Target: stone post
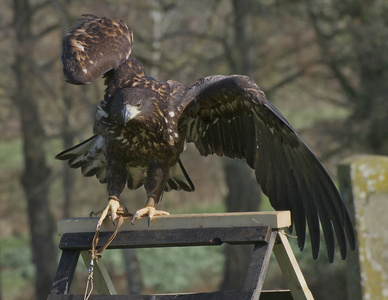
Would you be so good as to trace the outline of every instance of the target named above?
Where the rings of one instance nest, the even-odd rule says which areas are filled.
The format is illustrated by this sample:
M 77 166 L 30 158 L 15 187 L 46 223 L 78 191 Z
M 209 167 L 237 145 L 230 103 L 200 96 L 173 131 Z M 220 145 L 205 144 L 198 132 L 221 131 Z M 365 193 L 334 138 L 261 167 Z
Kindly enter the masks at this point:
M 344 201 L 348 209 L 355 227 L 358 246 L 356 251 L 352 251 L 349 255 L 347 263 L 348 299 L 356 300 L 361 299 L 367 300 L 382 299 L 388 299 L 388 157 L 380 156 L 365 155 L 363 156 L 355 156 L 345 160 L 338 165 L 338 175 L 341 194 Z

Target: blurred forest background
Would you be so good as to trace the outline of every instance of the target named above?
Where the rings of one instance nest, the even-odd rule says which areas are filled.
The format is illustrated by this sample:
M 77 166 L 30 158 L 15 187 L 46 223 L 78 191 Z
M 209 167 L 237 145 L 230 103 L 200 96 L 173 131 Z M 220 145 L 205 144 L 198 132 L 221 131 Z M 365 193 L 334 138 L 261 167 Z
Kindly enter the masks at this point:
M 59 257 L 56 221 L 68 217 L 83 217 L 106 203 L 105 187 L 94 178 L 83 178 L 78 170 L 70 170 L 63 162 L 55 161 L 54 156 L 63 149 L 90 136 L 97 103 L 103 98 L 103 80 L 99 79 L 88 86 L 71 86 L 64 81 L 60 59 L 61 39 L 83 13 L 123 19 L 134 32 L 134 55 L 145 67 L 148 74 L 160 80 L 173 79 L 191 85 L 200 77 L 215 74 L 246 74 L 253 78 L 267 96 L 287 118 L 335 179 L 337 162 L 355 153 L 388 153 L 388 100 L 388 2 L 384 0 L 256 0 L 180 0 L 115 1 L 111 0 L 0 0 L 0 239 L 0 299 L 46 299 Z M 220 288 L 233 288 L 244 280 L 244 260 L 229 248 L 224 246 L 206 248 L 122 250 L 104 252 L 104 257 L 119 293 L 138 293 L 216 290 Z M 179 192 L 167 194 L 159 207 L 174 213 L 186 213 L 270 209 L 264 196 L 262 203 L 252 172 L 245 164 L 217 158 L 200 158 L 194 147 L 189 147 L 181 158 L 196 187 L 194 194 Z M 308 283 L 317 299 L 346 299 L 345 263 L 338 258 L 330 266 L 323 250 L 317 262 L 312 262 L 310 249 L 300 252 L 295 247 L 297 256 Z M 141 191 L 123 193 L 122 201 L 131 212 L 145 204 L 145 194 Z M 286 288 L 275 262 L 271 267 L 264 285 L 268 288 Z M 86 268 L 79 264 L 72 290 L 82 294 L 86 283 Z M 237 251 L 252 251 L 245 248 Z

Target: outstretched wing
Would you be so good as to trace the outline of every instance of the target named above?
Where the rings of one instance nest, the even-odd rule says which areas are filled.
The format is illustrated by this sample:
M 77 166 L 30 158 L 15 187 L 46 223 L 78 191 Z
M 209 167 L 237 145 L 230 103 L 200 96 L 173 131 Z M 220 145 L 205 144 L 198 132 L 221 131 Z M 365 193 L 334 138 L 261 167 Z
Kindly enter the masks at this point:
M 82 23 L 69 31 L 68 35 L 64 37 L 62 45 L 62 53 L 61 57 L 63 65 L 63 70 L 67 82 L 74 84 L 87 84 L 110 70 L 115 69 L 130 57 L 132 50 L 133 37 L 132 32 L 124 22 L 120 20 L 116 21 L 108 18 L 100 18 L 90 15 L 83 15 L 84 19 Z
M 105 157 L 106 149 L 106 145 L 104 137 L 100 135 L 93 135 L 93 136 L 77 145 L 63 151 L 56 156 L 56 159 L 63 160 L 67 160 L 69 167 L 74 168 L 81 168 L 83 176 L 89 177 L 95 175 L 101 183 L 106 183 L 106 171 L 105 167 L 106 161 Z
M 347 211 L 335 186 L 324 168 L 282 115 L 265 97 L 263 93 L 253 81 L 247 77 L 235 75 L 233 76 L 212 76 L 201 79 L 192 87 L 188 91 L 182 103 L 185 108 L 179 120 L 179 128 L 181 133 L 186 135 L 187 142 L 194 142 L 201 155 L 206 156 L 210 154 L 235 158 L 245 159 L 248 165 L 254 169 L 257 181 L 261 186 L 263 191 L 269 198 L 272 206 L 277 210 L 290 210 L 298 238 L 299 247 L 303 249 L 305 240 L 306 226 L 306 219 L 311 237 L 313 257 L 317 258 L 320 245 L 320 222 L 322 226 L 328 252 L 329 260 L 333 262 L 335 233 L 340 248 L 342 259 L 346 257 L 347 248 L 346 241 L 346 236 L 351 248 L 355 249 L 355 240 L 354 231 Z

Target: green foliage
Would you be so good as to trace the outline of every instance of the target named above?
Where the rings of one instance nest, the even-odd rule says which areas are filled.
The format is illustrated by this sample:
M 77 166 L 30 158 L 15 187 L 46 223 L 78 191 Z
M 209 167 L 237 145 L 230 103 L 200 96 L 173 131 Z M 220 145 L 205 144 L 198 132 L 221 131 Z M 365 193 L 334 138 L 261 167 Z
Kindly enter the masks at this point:
M 208 281 L 217 283 L 221 278 L 222 274 L 224 257 L 222 247 L 216 246 L 210 246 L 208 247 L 193 247 L 159 248 L 138 249 L 136 253 L 139 259 L 144 283 L 146 290 L 157 292 L 189 291 L 196 286 L 205 286 Z M 31 251 L 28 245 L 28 241 L 27 237 L 12 237 L 1 239 L 0 253 L 1 273 L 1 280 L 4 291 L 4 295 L 6 299 L 12 299 L 16 298 L 20 291 L 26 288 L 31 288 L 31 283 L 34 278 L 34 267 L 31 261 Z M 120 250 L 114 250 L 112 251 L 106 251 L 103 255 L 103 259 L 112 277 L 123 277 L 125 273 L 122 254 Z M 77 271 L 75 286 L 79 285 L 82 287 L 87 269 L 80 260 L 78 264 Z
M 22 140 L 20 139 L 13 139 L 15 140 L 3 141 L 0 144 L 0 164 L 2 169 L 5 170 L 14 170 L 21 169 L 22 167 L 23 160 L 22 159 Z
M 12 299 L 14 295 L 16 295 L 18 291 L 28 288 L 35 275 L 33 264 L 31 262 L 31 253 L 28 238 L 25 236 L 15 238 L 13 237 L 1 238 L 0 246 L 1 281 L 4 299 Z
M 138 257 L 140 262 L 144 283 L 146 287 L 150 288 L 156 292 L 167 292 L 188 291 L 197 285 L 201 285 L 203 281 L 214 280 L 214 277 L 221 278 L 224 257 L 222 251 L 222 247 L 212 246 L 207 247 L 191 247 L 169 248 L 158 248 L 137 250 Z

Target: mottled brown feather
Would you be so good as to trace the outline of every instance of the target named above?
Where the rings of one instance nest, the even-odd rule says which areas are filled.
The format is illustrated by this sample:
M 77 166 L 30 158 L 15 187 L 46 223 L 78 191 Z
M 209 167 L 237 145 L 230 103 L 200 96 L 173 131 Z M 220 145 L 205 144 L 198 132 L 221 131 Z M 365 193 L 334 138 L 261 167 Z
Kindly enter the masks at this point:
M 66 81 L 73 84 L 87 84 L 110 70 L 115 69 L 128 59 L 131 54 L 132 50 L 133 37 L 132 32 L 124 22 L 120 20 L 116 21 L 108 18 L 100 18 L 86 14 L 84 21 L 79 25 L 69 31 L 68 35 L 63 38 L 61 59 L 63 64 L 63 69 Z

